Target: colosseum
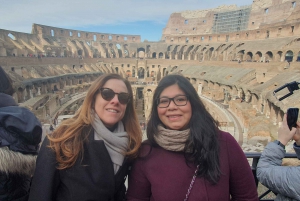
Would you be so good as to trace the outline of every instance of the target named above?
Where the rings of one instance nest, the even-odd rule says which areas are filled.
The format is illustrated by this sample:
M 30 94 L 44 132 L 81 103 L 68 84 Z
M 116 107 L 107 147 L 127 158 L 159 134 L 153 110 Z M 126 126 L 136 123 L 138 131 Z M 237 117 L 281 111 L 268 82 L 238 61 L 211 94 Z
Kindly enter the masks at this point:
M 181 73 L 192 83 L 211 114 L 220 122 L 221 129 L 229 131 L 246 151 L 260 151 L 264 148 L 255 145 L 260 143 L 264 144 L 277 137 L 277 128 L 281 123 L 283 115 L 289 107 L 300 107 L 300 90 L 291 92 L 287 98 L 281 101 L 273 95 L 273 91 L 287 83 L 300 82 L 300 0 L 254 0 L 252 5 L 240 7 L 233 5 L 224 5 L 213 9 L 185 11 L 171 14 L 162 34 L 161 40 L 156 42 L 142 41 L 140 35 L 123 35 L 115 33 L 99 33 L 53 27 L 34 23 L 30 34 L 0 29 L 0 64 L 13 79 L 16 91 L 14 97 L 20 105 L 31 109 L 38 117 L 44 125 L 45 133 L 49 130 L 49 124 L 58 123 L 61 115 L 72 115 L 79 108 L 92 81 L 101 74 L 111 72 L 120 74 L 131 82 L 134 92 L 134 98 L 141 125 L 144 129 L 149 114 L 153 92 L 162 77 L 174 73 Z M 251 148 L 246 148 L 251 143 Z

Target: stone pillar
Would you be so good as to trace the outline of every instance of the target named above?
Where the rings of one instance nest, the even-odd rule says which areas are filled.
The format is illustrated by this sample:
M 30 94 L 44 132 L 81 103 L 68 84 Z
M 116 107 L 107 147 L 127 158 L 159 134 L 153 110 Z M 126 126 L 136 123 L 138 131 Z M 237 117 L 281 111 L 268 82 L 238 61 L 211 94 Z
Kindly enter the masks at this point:
M 7 56 L 6 48 L 2 47 L 0 47 L 0 56 Z
M 202 83 L 199 83 L 198 86 L 198 91 L 197 89 L 198 93 L 199 97 L 202 93 Z
M 41 95 L 41 87 L 37 87 L 38 90 L 37 93 L 38 96 Z
M 245 96 L 245 100 L 248 104 L 251 100 L 251 95 L 248 91 Z
M 224 90 L 224 104 L 228 104 L 228 91 L 226 90 Z
M 29 89 L 29 95 L 30 99 L 34 97 L 33 96 L 32 89 Z
M 18 103 L 22 103 L 23 101 L 22 97 L 23 99 L 23 93 L 22 95 L 23 91 L 22 89 L 18 89 L 16 92 L 17 96 L 17 101 Z
M 41 87 L 41 92 L 42 94 L 46 94 L 47 93 L 46 84 L 44 82 Z

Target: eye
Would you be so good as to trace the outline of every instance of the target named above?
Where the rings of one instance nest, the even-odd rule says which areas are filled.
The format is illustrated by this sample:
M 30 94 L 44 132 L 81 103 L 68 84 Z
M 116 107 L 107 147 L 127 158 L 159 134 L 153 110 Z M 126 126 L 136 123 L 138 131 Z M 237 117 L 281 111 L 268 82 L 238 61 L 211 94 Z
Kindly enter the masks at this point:
M 169 101 L 170 100 L 166 98 L 162 98 L 159 100 L 160 101 L 158 102 L 163 104 L 164 103 L 168 103 Z
M 188 99 L 184 96 L 179 96 L 178 98 L 177 96 L 175 100 L 178 102 L 184 102 Z

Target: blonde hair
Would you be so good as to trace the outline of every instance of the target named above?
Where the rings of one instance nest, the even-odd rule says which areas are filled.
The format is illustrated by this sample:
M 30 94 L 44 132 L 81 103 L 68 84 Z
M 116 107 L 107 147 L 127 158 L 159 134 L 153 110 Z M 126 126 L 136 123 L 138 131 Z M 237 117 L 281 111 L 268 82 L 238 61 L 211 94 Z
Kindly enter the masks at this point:
M 129 137 L 129 145 L 128 150 L 125 154 L 130 157 L 133 158 L 137 156 L 137 153 L 142 141 L 142 134 L 136 113 L 134 108 L 132 88 L 128 81 L 117 74 L 104 74 L 95 80 L 90 87 L 88 91 L 85 99 L 82 105 L 78 111 L 73 118 L 68 119 L 62 122 L 59 127 L 55 130 L 51 136 L 47 136 L 50 142 L 49 147 L 55 151 L 56 155 L 56 159 L 58 163 L 58 169 L 65 169 L 73 166 L 81 152 L 83 152 L 83 143 L 87 140 L 89 132 L 82 132 L 83 129 L 91 125 L 94 120 L 92 114 L 93 109 L 94 111 L 95 100 L 100 88 L 102 88 L 107 81 L 111 79 L 115 79 L 122 80 L 125 84 L 128 90 L 128 92 L 131 98 L 126 108 L 125 114 L 122 120 L 126 131 Z

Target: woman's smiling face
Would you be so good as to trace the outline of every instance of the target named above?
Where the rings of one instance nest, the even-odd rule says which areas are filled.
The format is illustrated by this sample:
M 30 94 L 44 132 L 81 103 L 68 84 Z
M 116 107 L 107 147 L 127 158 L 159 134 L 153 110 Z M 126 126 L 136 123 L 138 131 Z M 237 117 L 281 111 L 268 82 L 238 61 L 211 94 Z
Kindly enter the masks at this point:
M 174 102 L 175 101 L 170 101 L 170 103 L 168 107 L 164 108 L 157 107 L 158 114 L 159 118 L 166 128 L 173 130 L 184 130 L 188 128 L 189 127 L 189 123 L 192 115 L 192 110 L 190 102 L 189 103 L 188 99 L 186 105 L 181 106 L 177 106 Z M 186 95 L 179 87 L 176 83 L 164 89 L 160 95 L 159 98 L 163 98 L 164 97 L 169 98 L 173 98 L 179 95 Z
M 119 101 L 118 96 L 119 95 L 115 94 L 111 101 L 104 100 L 100 93 L 99 92 L 96 96 L 95 103 L 95 111 L 103 123 L 107 128 L 111 128 L 117 123 L 123 119 L 126 110 L 127 104 L 121 104 Z M 102 88 L 108 88 L 112 90 L 116 93 L 122 93 L 120 92 L 128 93 L 128 90 L 125 84 L 122 80 L 115 79 L 111 79 L 106 82 Z

